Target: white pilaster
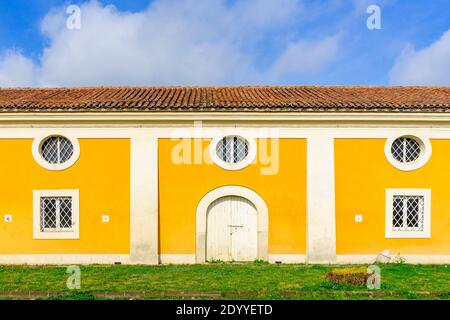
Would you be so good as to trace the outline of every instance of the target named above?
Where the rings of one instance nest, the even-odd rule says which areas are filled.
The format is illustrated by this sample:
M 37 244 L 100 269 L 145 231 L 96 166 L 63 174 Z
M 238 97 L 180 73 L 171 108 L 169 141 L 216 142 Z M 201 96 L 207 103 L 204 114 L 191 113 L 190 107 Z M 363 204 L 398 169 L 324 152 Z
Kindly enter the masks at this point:
M 336 260 L 336 238 L 335 215 L 335 192 L 334 169 L 334 141 L 333 137 L 325 132 L 319 132 L 307 138 L 307 263 L 334 263 Z
M 130 190 L 131 194 L 130 241 L 130 262 L 136 264 L 158 264 L 158 141 L 156 136 L 144 131 L 139 131 L 131 136 L 131 186 Z

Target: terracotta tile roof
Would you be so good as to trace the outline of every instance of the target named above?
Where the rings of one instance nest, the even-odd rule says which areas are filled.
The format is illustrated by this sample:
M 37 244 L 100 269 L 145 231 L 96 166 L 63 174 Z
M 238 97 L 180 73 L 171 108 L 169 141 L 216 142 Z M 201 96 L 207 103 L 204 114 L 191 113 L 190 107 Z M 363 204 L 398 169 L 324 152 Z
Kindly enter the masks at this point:
M 234 87 L 107 87 L 24 89 L 0 89 L 0 112 L 7 113 L 34 112 L 163 112 L 167 111 L 178 112 L 221 112 L 226 111 L 257 112 L 399 112 L 450 112 L 450 87 L 369 87 L 295 86 L 238 86 Z

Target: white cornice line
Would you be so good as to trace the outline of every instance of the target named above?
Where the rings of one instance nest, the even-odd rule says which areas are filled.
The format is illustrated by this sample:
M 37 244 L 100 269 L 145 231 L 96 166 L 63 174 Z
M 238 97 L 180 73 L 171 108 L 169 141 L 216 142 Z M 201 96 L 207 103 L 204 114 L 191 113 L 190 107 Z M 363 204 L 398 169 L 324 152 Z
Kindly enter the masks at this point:
M 302 113 L 292 112 L 144 112 L 118 112 L 54 113 L 33 113 L 8 113 L 0 114 L 0 122 L 61 122 L 66 121 L 89 122 L 149 122 L 204 121 L 277 121 L 300 122 L 328 122 L 339 121 L 362 122 L 389 122 L 393 121 L 418 122 L 450 122 L 450 113 L 383 113 L 317 112 Z

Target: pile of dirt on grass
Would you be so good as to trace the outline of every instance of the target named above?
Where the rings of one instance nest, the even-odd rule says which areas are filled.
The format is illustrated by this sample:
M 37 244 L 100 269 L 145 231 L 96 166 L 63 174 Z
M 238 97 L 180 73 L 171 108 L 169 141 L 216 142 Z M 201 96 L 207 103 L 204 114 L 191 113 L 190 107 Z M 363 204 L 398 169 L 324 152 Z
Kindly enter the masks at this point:
M 344 268 L 334 269 L 326 274 L 326 278 L 328 281 L 340 284 L 360 285 L 364 285 L 367 283 L 367 279 L 370 277 L 371 273 L 368 273 L 364 267 L 360 267 L 358 268 Z

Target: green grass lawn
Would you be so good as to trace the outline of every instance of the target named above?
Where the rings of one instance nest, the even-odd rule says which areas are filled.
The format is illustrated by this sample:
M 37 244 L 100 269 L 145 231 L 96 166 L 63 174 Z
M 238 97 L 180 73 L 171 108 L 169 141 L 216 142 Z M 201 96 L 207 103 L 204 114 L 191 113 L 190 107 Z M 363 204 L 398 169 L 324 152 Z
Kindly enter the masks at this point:
M 381 288 L 377 290 L 370 290 L 363 286 L 339 285 L 328 282 L 324 277 L 331 269 L 345 266 L 266 264 L 251 263 L 243 264 L 231 264 L 219 263 L 200 265 L 174 265 L 152 266 L 99 265 L 81 266 L 81 289 L 73 291 L 67 290 L 66 283 L 68 276 L 65 266 L 0 266 L 0 298 L 25 298 L 27 294 L 47 293 L 52 299 L 59 293 L 69 294 L 66 298 L 80 299 L 97 298 L 110 298 L 113 293 L 115 298 L 170 299 L 174 298 L 225 299 L 450 299 L 450 267 L 442 265 L 381 264 Z

